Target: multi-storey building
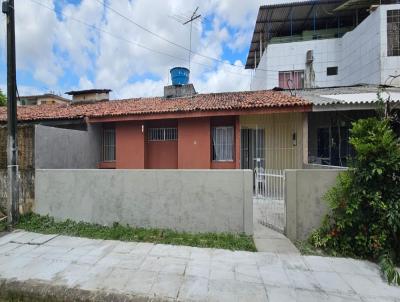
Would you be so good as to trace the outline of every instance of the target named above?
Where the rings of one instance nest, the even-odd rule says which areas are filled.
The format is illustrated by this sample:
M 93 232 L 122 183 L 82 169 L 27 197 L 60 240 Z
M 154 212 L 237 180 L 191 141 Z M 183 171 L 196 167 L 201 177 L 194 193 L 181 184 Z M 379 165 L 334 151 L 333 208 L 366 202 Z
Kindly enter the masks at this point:
M 261 6 L 258 15 L 246 64 L 246 69 L 254 69 L 251 86 L 251 90 L 270 89 L 277 87 L 292 89 L 343 86 L 360 84 L 389 85 L 400 85 L 400 72 L 400 1 L 396 0 L 386 1 L 325 0 Z M 379 3 L 391 3 L 382 5 Z

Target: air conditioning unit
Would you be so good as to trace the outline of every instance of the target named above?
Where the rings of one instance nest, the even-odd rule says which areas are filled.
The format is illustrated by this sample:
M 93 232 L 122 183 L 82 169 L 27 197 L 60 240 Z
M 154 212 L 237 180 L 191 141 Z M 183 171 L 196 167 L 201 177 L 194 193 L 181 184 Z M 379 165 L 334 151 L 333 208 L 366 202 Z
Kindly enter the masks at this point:
M 313 50 L 308 50 L 306 54 L 306 63 L 312 63 L 313 61 Z

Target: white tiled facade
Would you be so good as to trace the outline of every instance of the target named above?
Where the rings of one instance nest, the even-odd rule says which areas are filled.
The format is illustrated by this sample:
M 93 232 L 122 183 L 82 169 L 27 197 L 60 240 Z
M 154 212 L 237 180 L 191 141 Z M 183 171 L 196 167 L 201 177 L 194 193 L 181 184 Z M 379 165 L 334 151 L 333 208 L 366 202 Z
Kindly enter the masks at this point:
M 328 87 L 361 84 L 389 84 L 388 75 L 400 75 L 400 56 L 387 56 L 387 10 L 400 9 L 400 3 L 391 5 L 382 5 L 374 11 L 354 29 L 340 38 L 272 44 L 268 45 L 254 74 L 251 85 L 251 90 L 270 89 L 279 86 L 279 71 L 306 70 L 306 54 L 308 50 L 313 50 L 313 67 L 315 78 L 310 87 Z M 338 75 L 327 76 L 327 67 L 334 67 L 338 66 Z M 392 85 L 400 86 L 400 77 L 392 81 Z

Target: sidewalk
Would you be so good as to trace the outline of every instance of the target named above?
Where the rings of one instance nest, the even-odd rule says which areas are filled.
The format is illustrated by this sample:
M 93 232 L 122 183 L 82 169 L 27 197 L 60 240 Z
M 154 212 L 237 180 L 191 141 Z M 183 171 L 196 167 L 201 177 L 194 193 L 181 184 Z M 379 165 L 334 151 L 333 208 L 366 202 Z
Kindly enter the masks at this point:
M 90 296 L 91 301 L 158 301 L 324 301 L 400 301 L 400 288 L 387 285 L 380 277 L 378 267 L 368 262 L 339 258 L 287 255 L 271 253 L 234 252 L 225 250 L 209 249 L 142 243 L 96 240 L 63 236 L 47 235 L 19 231 L 0 237 L 0 300 L 6 289 L 13 288 L 51 293 L 62 287 L 64 294 L 82 298 L 83 293 Z
M 257 251 L 262 252 L 268 252 L 282 254 L 300 254 L 298 250 L 295 246 L 287 237 L 280 233 L 265 226 L 260 223 L 261 217 L 261 213 L 260 204 L 254 201 L 253 206 L 253 236 Z

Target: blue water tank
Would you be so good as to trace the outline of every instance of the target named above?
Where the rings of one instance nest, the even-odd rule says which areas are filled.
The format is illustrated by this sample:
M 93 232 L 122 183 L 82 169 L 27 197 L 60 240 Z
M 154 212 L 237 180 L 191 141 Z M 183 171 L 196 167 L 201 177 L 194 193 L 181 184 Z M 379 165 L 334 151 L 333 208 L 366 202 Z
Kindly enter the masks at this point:
M 188 69 L 184 67 L 175 67 L 170 70 L 170 72 L 172 81 L 172 85 L 184 85 L 188 84 L 189 80 L 189 76 L 190 72 L 189 69 Z

